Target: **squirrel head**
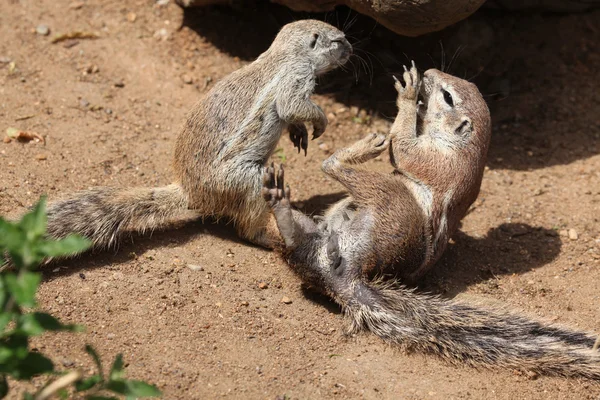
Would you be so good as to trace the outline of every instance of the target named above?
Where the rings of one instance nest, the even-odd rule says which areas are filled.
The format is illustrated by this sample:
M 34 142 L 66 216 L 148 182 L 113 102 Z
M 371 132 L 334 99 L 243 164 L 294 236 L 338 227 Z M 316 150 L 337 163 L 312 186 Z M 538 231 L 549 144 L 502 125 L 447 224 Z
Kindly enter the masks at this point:
M 431 68 L 423 74 L 418 97 L 416 132 L 417 138 L 406 141 L 402 139 L 392 141 L 390 148 L 391 163 L 397 168 L 404 171 L 438 191 L 445 192 L 452 186 L 454 190 L 457 185 L 467 191 L 474 186 L 478 188 L 482 177 L 491 135 L 491 122 L 490 113 L 486 103 L 475 84 Z
M 477 87 L 472 83 L 431 68 L 424 73 L 418 99 L 417 136 L 424 135 L 430 137 L 433 144 L 441 148 L 445 147 L 459 151 L 470 146 L 476 147 L 480 150 L 487 150 L 490 137 L 490 114 L 487 106 Z
M 277 53 L 296 61 L 300 57 L 309 61 L 313 68 L 316 76 L 321 75 L 338 67 L 346 63 L 352 53 L 352 47 L 346 38 L 343 32 L 331 25 L 321 21 L 315 20 L 300 20 L 286 25 L 282 28 L 273 42 L 268 52 L 272 54 Z

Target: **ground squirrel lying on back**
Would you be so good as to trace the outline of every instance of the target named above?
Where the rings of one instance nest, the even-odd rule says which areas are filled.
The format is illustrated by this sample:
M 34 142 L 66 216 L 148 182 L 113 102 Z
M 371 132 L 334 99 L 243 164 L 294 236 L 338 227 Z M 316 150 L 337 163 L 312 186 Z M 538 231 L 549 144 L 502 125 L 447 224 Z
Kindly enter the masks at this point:
M 261 246 L 272 247 L 280 238 L 268 207 L 260 195 L 262 169 L 274 150 L 284 129 L 288 129 L 295 146 L 306 151 L 308 138 L 305 121 L 313 125 L 313 138 L 319 137 L 326 128 L 327 120 L 322 110 L 309 99 L 315 88 L 315 78 L 344 64 L 350 56 L 352 48 L 342 32 L 329 24 L 315 20 L 302 20 L 284 26 L 268 49 L 253 62 L 223 78 L 193 107 L 176 143 L 174 159 L 175 183 L 157 188 L 96 188 L 76 193 L 73 197 L 50 204 L 48 210 L 48 233 L 54 237 L 62 237 L 74 231 L 92 240 L 96 247 L 105 247 L 114 244 L 123 231 L 143 231 L 156 229 L 189 209 L 204 217 L 224 217 L 232 221 L 240 236 Z
M 386 277 L 392 274 L 405 283 L 415 280 L 428 270 L 440 256 L 479 191 L 491 133 L 489 110 L 475 85 L 435 70 L 425 72 L 422 85 L 414 66 L 404 73 L 405 86 L 397 81 L 399 111 L 389 137 L 373 134 L 347 148 L 339 150 L 323 163 L 324 172 L 344 185 L 351 196 L 333 205 L 319 222 L 291 208 L 289 187 L 284 187 L 282 168 L 276 176 L 273 167 L 267 168 L 263 177 L 263 195 L 272 208 L 285 244 L 284 255 L 303 280 L 330 296 L 342 306 L 351 323 L 351 333 L 367 328 L 389 342 L 437 355 L 456 363 L 479 366 L 523 369 L 546 374 L 600 379 L 600 353 L 593 350 L 594 339 L 591 335 L 533 321 L 503 310 L 486 308 L 415 292 Z M 362 163 L 379 155 L 388 148 L 395 171 L 390 175 L 355 169 L 353 165 Z

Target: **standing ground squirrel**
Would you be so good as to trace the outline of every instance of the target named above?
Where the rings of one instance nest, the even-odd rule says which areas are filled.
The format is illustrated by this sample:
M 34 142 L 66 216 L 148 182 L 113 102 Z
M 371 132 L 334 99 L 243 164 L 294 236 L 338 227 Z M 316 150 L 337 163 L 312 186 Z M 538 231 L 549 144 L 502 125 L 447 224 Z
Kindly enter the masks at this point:
M 491 134 L 490 114 L 485 102 L 475 85 L 433 69 L 425 72 L 422 85 L 414 65 L 404 73 L 405 86 L 397 81 L 399 111 L 388 139 L 383 135 L 372 134 L 348 148 L 340 149 L 323 163 L 324 172 L 344 185 L 351 196 L 333 205 L 319 222 L 291 208 L 289 187 L 284 187 L 282 168 L 276 175 L 273 167 L 267 168 L 263 176 L 263 196 L 271 207 L 285 243 L 284 256 L 303 280 L 330 296 L 342 306 L 351 323 L 351 333 L 367 328 L 388 342 L 440 356 L 457 364 L 522 369 L 545 374 L 600 379 L 600 353 L 593 350 L 595 338 L 591 335 L 533 321 L 506 311 L 418 293 L 384 277 L 394 275 L 404 282 L 416 280 L 434 264 L 446 247 L 448 240 L 478 195 Z M 360 164 L 381 154 L 389 147 L 394 174 L 384 174 L 355 169 L 353 165 Z
M 73 197 L 50 204 L 48 210 L 48 233 L 55 238 L 74 232 L 91 239 L 96 247 L 106 247 L 114 244 L 123 231 L 143 231 L 156 229 L 190 209 L 203 217 L 224 217 L 232 221 L 241 237 L 265 247 L 272 247 L 280 240 L 275 223 L 260 193 L 262 169 L 274 150 L 284 129 L 288 128 L 295 146 L 306 151 L 308 138 L 305 121 L 313 125 L 313 138 L 319 137 L 326 128 L 327 118 L 321 109 L 310 100 L 316 77 L 345 64 L 353 49 L 342 32 L 329 24 L 315 20 L 302 20 L 284 26 L 268 49 L 253 62 L 223 78 L 193 107 L 176 143 L 174 156 L 175 182 L 168 186 L 156 188 L 96 188 L 76 193 Z

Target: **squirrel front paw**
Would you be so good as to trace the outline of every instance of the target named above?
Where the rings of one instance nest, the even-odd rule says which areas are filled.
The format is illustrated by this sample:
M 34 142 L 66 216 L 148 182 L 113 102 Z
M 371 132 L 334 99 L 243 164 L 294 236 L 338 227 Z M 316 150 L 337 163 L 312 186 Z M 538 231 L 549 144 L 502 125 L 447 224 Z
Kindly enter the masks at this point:
M 308 140 L 308 132 L 306 127 L 303 122 L 299 124 L 292 124 L 288 126 L 289 135 L 294 147 L 298 149 L 298 154 L 303 149 L 306 157 L 307 154 Z
M 408 100 L 416 103 L 421 83 L 418 72 L 415 65 L 414 61 L 412 61 L 410 71 L 405 65 L 403 74 L 404 86 L 401 81 L 394 76 L 393 77 L 395 81 L 394 86 L 398 93 L 397 101 Z
M 354 163 L 363 163 L 376 157 L 388 148 L 389 142 L 389 138 L 382 134 L 372 133 L 364 138 L 354 143 L 353 145 L 346 149 L 345 156 L 346 161 Z
M 284 170 L 283 165 L 280 165 L 279 169 L 276 174 L 274 163 L 271 163 L 270 167 L 265 167 L 263 171 L 263 181 L 262 196 L 272 209 L 278 207 L 290 207 L 290 199 L 291 191 L 289 185 L 284 185 Z

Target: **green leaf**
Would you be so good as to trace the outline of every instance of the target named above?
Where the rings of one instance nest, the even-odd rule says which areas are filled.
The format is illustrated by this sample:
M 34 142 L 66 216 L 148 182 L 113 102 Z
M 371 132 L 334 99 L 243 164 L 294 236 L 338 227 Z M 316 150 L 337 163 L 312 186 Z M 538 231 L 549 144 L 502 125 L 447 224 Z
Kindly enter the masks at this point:
M 16 379 L 19 380 L 28 380 L 37 375 L 54 371 L 54 366 L 51 360 L 41 354 L 30 352 L 14 369 L 14 371 L 7 372 Z
M 35 400 L 35 398 L 32 394 L 28 393 L 25 393 L 23 397 L 24 400 Z
M 118 354 L 115 359 L 110 371 L 109 376 L 109 380 L 112 381 L 116 381 L 124 379 L 125 375 L 125 373 L 123 369 L 124 363 L 123 364 L 122 354 Z
M 1 374 L 0 377 L 0 399 L 4 398 L 8 393 L 8 389 L 9 389 L 8 383 L 4 374 Z
M 75 382 L 75 387 L 77 392 L 80 392 L 85 391 L 90 389 L 102 381 L 102 377 L 99 375 L 93 375 L 85 379 Z
M 90 395 L 85 397 L 86 400 L 120 400 L 116 397 L 111 397 L 95 395 Z
M 58 391 L 58 396 L 59 394 L 60 399 L 64 400 L 68 399 L 69 395 L 69 394 L 66 388 L 63 388 Z
M 0 337 L 2 337 L 2 332 L 12 319 L 13 319 L 14 315 L 12 312 L 3 312 L 1 313 L 0 314 Z
M 45 241 L 40 243 L 38 251 L 46 257 L 56 257 L 80 253 L 87 249 L 91 246 L 91 242 L 81 236 L 72 234 L 60 240 Z
M 104 380 L 104 376 L 102 364 L 100 359 L 97 353 L 94 348 L 90 345 L 86 343 L 85 350 L 93 359 L 97 367 L 102 382 Z
M 36 336 L 48 331 L 77 331 L 81 330 L 81 326 L 69 324 L 67 325 L 63 324 L 58 320 L 49 314 L 38 312 L 33 313 L 24 314 L 19 317 L 17 332 L 31 336 Z
M 18 305 L 25 307 L 33 307 L 36 305 L 35 296 L 38 286 L 41 280 L 41 274 L 27 271 L 21 271 L 18 276 L 11 273 L 5 275 L 5 282 L 6 286 Z
M 142 381 L 132 380 L 124 380 L 122 381 L 111 381 L 106 384 L 105 388 L 115 393 L 138 398 L 143 397 L 158 397 L 163 394 L 154 386 L 149 384 Z
M 19 223 L 19 225 L 26 233 L 27 240 L 31 242 L 42 237 L 46 230 L 47 217 L 45 212 L 46 204 L 46 199 L 43 195 L 32 211 L 24 215 Z
M 8 288 L 7 288 L 4 280 L 4 276 L 0 273 L 0 310 L 6 310 L 6 304 L 10 296 L 8 292 Z
M 27 357 L 29 353 L 28 346 L 28 338 L 23 336 L 11 335 L 6 339 L 0 340 L 0 373 L 4 372 L 9 373 L 11 372 L 12 365 Z
M 25 252 L 24 248 L 26 245 L 26 237 L 24 232 L 16 225 L 8 222 L 0 218 L 0 249 L 5 249 L 9 254 L 11 259 L 16 267 L 24 267 L 23 254 Z

